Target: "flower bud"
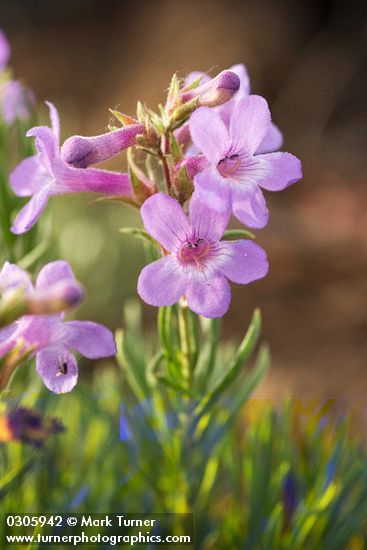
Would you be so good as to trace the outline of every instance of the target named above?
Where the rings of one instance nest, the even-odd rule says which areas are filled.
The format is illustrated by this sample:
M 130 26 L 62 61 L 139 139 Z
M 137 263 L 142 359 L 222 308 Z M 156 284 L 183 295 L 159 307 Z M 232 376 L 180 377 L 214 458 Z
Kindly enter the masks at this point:
M 91 165 L 107 160 L 135 144 L 137 135 L 145 133 L 145 129 L 144 124 L 138 124 L 131 125 L 97 136 L 89 137 L 77 136 L 73 136 L 67 139 L 63 144 L 61 150 L 61 158 L 67 163 L 77 168 L 86 168 Z
M 191 101 L 192 99 L 197 98 L 199 106 L 216 107 L 228 101 L 236 94 L 240 87 L 240 78 L 233 72 L 226 70 L 220 73 L 213 79 L 200 85 L 193 89 L 186 92 L 183 92 L 181 97 L 183 102 Z
M 84 290 L 78 285 L 69 281 L 60 281 L 47 290 L 37 291 L 34 296 L 28 300 L 27 314 L 38 315 L 59 313 L 76 306 L 84 299 Z
M 186 169 L 187 176 L 191 179 L 193 179 L 195 175 L 203 170 L 208 166 L 208 162 L 205 156 L 201 155 L 191 156 L 186 158 L 182 161 L 176 165 L 175 169 L 179 172 L 182 168 Z

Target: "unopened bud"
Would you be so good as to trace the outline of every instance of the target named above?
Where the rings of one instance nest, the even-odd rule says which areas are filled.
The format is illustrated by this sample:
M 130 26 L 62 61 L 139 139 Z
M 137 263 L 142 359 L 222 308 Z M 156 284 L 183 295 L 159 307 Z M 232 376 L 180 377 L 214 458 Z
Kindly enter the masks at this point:
M 213 79 L 200 85 L 192 90 L 184 91 L 181 97 L 183 102 L 188 102 L 197 97 L 199 106 L 215 107 L 227 102 L 236 94 L 240 87 L 240 78 L 232 71 L 225 70 L 220 73 Z
M 191 156 L 186 158 L 177 165 L 175 169 L 178 171 L 182 170 L 183 168 L 186 170 L 187 176 L 191 179 L 193 179 L 195 175 L 205 169 L 208 165 L 208 161 L 205 156 L 201 155 Z
M 61 158 L 67 163 L 77 168 L 86 168 L 91 165 L 96 164 L 109 159 L 135 144 L 137 134 L 145 134 L 145 129 L 144 124 L 138 124 L 131 125 L 97 136 L 89 137 L 77 136 L 73 136 L 67 139 L 63 144 L 61 150 Z
M 66 281 L 60 281 L 47 290 L 37 291 L 33 297 L 29 299 L 28 304 L 27 314 L 38 315 L 59 313 L 76 306 L 84 299 L 84 291 L 79 285 Z

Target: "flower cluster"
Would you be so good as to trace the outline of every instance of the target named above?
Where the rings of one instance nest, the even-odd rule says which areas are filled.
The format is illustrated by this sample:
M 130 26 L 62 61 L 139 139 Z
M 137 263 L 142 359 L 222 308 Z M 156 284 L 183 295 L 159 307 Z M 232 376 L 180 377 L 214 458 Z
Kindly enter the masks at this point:
M 83 296 L 83 292 L 68 263 L 60 260 L 45 265 L 41 270 L 34 287 L 28 273 L 13 264 L 6 263 L 0 273 L 0 292 L 5 298 L 21 289 L 35 306 L 36 313 L 22 315 L 14 322 L 0 330 L 0 357 L 6 357 L 15 351 L 21 356 L 28 351 L 36 357 L 36 370 L 50 390 L 56 393 L 68 392 L 76 385 L 78 376 L 77 363 L 72 351 L 73 350 L 88 358 L 94 359 L 115 355 L 116 349 L 112 333 L 101 325 L 87 321 L 64 321 L 64 315 L 66 310 L 80 302 Z M 57 306 L 61 311 L 54 313 Z
M 248 240 L 220 242 L 232 214 L 249 228 L 263 228 L 268 220 L 268 212 L 262 190 L 279 191 L 302 178 L 300 160 L 288 153 L 274 151 L 282 145 L 282 134 L 272 122 L 268 105 L 262 97 L 250 94 L 249 81 L 245 67 L 239 64 L 211 79 L 206 74 L 192 73 L 181 86 L 174 76 L 165 107 L 160 117 L 139 103 L 137 119 L 118 113 L 114 113 L 123 126 L 94 137 L 72 136 L 59 146 L 59 122 L 56 108 L 49 103 L 52 128 L 38 127 L 28 131 L 28 135 L 36 138 L 37 155 L 23 161 L 11 174 L 10 184 L 17 195 L 33 197 L 14 220 L 13 233 L 23 233 L 34 225 L 51 195 L 84 191 L 101 193 L 117 197 L 140 208 L 145 228 L 160 245 L 162 258 L 144 269 L 139 278 L 138 293 L 149 304 L 157 306 L 172 305 L 185 296 L 188 305 L 194 312 L 209 317 L 220 317 L 227 311 L 230 300 L 229 280 L 243 285 L 265 276 L 268 269 L 266 254 L 259 246 Z M 94 164 L 109 159 L 127 148 L 147 152 L 161 164 L 165 178 L 165 194 L 157 182 L 151 180 L 130 156 L 130 175 L 90 168 Z M 187 207 L 189 220 L 185 213 Z
M 138 102 L 136 117 L 112 110 L 116 121 L 105 134 L 89 137 L 74 135 L 61 143 L 59 115 L 54 105 L 47 101 L 52 126 L 35 126 L 26 135 L 35 139 L 36 154 L 21 161 L 10 174 L 9 184 L 17 196 L 30 198 L 13 220 L 12 233 L 23 234 L 35 225 L 51 196 L 83 192 L 98 193 L 138 208 L 145 228 L 134 231 L 154 244 L 160 257 L 143 269 L 138 279 L 137 292 L 145 302 L 154 306 L 187 305 L 194 313 L 210 318 L 221 317 L 228 311 L 231 297 L 230 283 L 245 284 L 263 278 L 269 269 L 266 253 L 245 229 L 236 231 L 237 239 L 233 240 L 227 228 L 233 214 L 246 227 L 263 228 L 269 219 L 263 190 L 279 191 L 302 178 L 300 161 L 290 153 L 279 152 L 284 137 L 272 121 L 268 105 L 264 98 L 251 94 L 248 74 L 244 65 L 236 65 L 212 78 L 202 72 L 191 73 L 183 82 L 173 75 L 166 102 L 157 113 Z M 112 355 L 115 349 L 111 333 L 93 322 L 63 322 L 63 311 L 79 302 L 82 294 L 67 263 L 58 261 L 47 265 L 41 270 L 34 289 L 27 274 L 14 265 L 6 264 L 0 274 L 0 288 L 5 306 L 14 303 L 6 297 L 22 287 L 21 316 L 0 332 L 0 355 L 8 354 L 21 341 L 36 354 L 37 371 L 51 390 L 61 392 L 70 390 L 76 384 L 77 368 L 70 347 L 91 358 Z M 124 173 L 92 167 L 124 151 L 128 152 L 128 171 Z M 0 64 L 5 65 L 9 54 L 7 43 L 0 34 Z M 7 315 L 1 316 L 2 306 L 0 301 L 0 326 L 7 318 L 9 307 L 3 308 Z

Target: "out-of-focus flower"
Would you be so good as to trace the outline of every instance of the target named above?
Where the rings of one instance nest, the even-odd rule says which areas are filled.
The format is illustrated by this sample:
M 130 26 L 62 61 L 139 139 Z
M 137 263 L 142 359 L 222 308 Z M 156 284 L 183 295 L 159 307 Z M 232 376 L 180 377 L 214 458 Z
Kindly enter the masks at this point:
M 30 116 L 30 111 L 35 102 L 34 96 L 30 89 L 24 86 L 20 81 L 14 80 L 9 80 L 0 84 L 0 102 L 3 119 L 6 125 L 11 125 L 18 119 L 25 121 L 29 120 Z
M 237 64 L 232 66 L 229 70 L 237 75 L 240 82 L 240 86 L 238 92 L 226 102 L 216 108 L 216 111 L 220 116 L 227 126 L 229 126 L 232 113 L 237 102 L 247 97 L 251 92 L 249 74 L 244 64 Z M 271 121 L 267 133 L 258 147 L 256 151 L 257 154 L 266 153 L 277 151 L 280 149 L 283 143 L 283 137 L 278 127 Z M 201 77 L 201 84 L 211 82 L 211 78 L 205 73 L 196 71 L 189 74 L 185 80 L 185 84 L 188 85 L 197 79 Z M 197 148 L 194 148 L 189 151 L 194 154 L 198 152 Z M 180 129 L 179 135 L 185 138 L 183 131 Z
M 0 327 L 12 322 L 17 318 L 23 315 L 36 314 L 49 314 L 62 312 L 79 304 L 82 300 L 84 296 L 83 289 L 74 278 L 70 278 L 68 274 L 65 278 L 59 280 L 48 288 L 44 289 L 34 288 L 28 273 L 16 266 L 6 261 L 0 273 Z
M 87 321 L 71 321 L 65 322 L 63 312 L 59 314 L 25 315 L 4 329 L 0 330 L 0 357 L 4 356 L 21 345 L 24 350 L 32 349 L 32 355 L 36 355 L 36 370 L 43 380 L 48 389 L 57 393 L 69 392 L 77 383 L 78 373 L 76 360 L 71 350 L 75 350 L 91 360 L 114 355 L 116 351 L 113 335 L 108 329 L 99 324 Z M 80 288 L 68 263 L 63 261 L 57 261 L 50 263 L 43 267 L 38 276 L 34 290 L 32 284 L 27 274 L 15 266 L 7 266 L 6 273 L 8 291 L 20 285 L 25 289 L 26 293 L 33 294 L 36 298 L 42 296 L 52 301 L 54 292 L 57 301 L 60 287 L 66 288 L 68 282 L 69 288 L 75 290 L 70 292 L 75 296 Z
M 0 30 L 0 71 L 3 71 L 7 64 L 10 56 L 10 47 L 7 39 L 5 35 L 1 29 Z
M 234 97 L 240 87 L 240 79 L 234 71 L 226 70 L 218 74 L 215 78 L 207 80 L 191 90 L 183 91 L 181 98 L 184 103 L 198 98 L 198 105 L 201 106 L 215 107 L 224 104 Z
M 49 196 L 69 193 L 90 192 L 123 197 L 127 200 L 134 200 L 134 194 L 128 174 L 96 169 L 83 169 L 75 168 L 61 159 L 60 154 L 59 136 L 60 132 L 59 119 L 57 111 L 53 104 L 47 102 L 49 107 L 52 129 L 45 126 L 34 127 L 27 132 L 27 136 L 35 137 L 37 154 L 23 160 L 10 175 L 10 184 L 16 195 L 24 197 L 32 197 L 28 203 L 19 212 L 12 226 L 12 230 L 16 235 L 26 232 L 36 223 L 47 204 Z
M 7 443 L 11 441 L 17 441 L 28 444 L 34 447 L 38 448 L 42 447 L 50 435 L 62 433 L 65 429 L 60 420 L 56 418 L 45 418 L 40 413 L 24 407 L 20 407 L 9 411 L 5 414 L 0 416 L 0 442 Z
M 232 211 L 241 222 L 251 227 L 258 228 L 264 227 L 268 220 L 268 210 L 260 187 L 272 191 L 279 191 L 302 178 L 300 160 L 288 153 L 279 152 L 266 154 L 255 154 L 258 148 L 268 131 L 270 123 L 270 113 L 266 102 L 261 96 L 249 96 L 236 103 L 232 113 L 229 130 L 217 113 L 206 107 L 200 108 L 193 113 L 190 119 L 190 132 L 194 143 L 204 154 L 210 165 L 194 177 L 195 188 L 201 197 L 219 212 Z
M 96 164 L 109 159 L 135 144 L 137 135 L 145 133 L 145 129 L 144 125 L 136 123 L 98 136 L 89 137 L 77 136 L 72 136 L 65 141 L 61 148 L 61 159 L 73 166 L 77 168 L 86 168 L 92 164 Z
M 298 504 L 298 500 L 296 480 L 294 476 L 290 470 L 285 477 L 283 484 L 283 490 L 282 497 L 284 513 L 284 529 L 289 529 L 290 525 Z
M 171 197 L 159 193 L 146 200 L 141 209 L 141 213 L 146 230 L 161 244 L 165 252 L 164 257 L 145 267 L 141 272 L 138 283 L 138 292 L 144 301 L 153 306 L 168 306 L 178 302 L 182 296 L 186 296 L 188 306 L 195 312 L 206 317 L 219 317 L 224 315 L 228 309 L 231 295 L 228 279 L 236 283 L 245 284 L 264 277 L 269 269 L 266 254 L 260 246 L 251 241 L 244 240 L 230 241 L 220 241 L 229 220 L 229 211 L 219 213 L 209 209 L 207 201 L 203 201 L 195 192 L 191 199 L 188 219 L 179 203 Z

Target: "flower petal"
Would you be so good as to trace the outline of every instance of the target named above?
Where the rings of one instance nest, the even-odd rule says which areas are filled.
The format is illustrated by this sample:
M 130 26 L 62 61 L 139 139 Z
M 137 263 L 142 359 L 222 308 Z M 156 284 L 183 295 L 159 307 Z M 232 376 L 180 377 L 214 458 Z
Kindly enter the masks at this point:
M 166 249 L 171 252 L 175 251 L 191 232 L 191 228 L 187 217 L 178 201 L 162 193 L 157 193 L 146 200 L 141 208 L 140 212 L 142 217 L 145 228 L 150 234 L 155 239 Z
M 99 169 L 89 168 L 84 169 L 80 168 L 74 168 L 63 161 L 59 159 L 55 162 L 54 171 L 56 182 L 52 189 L 52 194 L 75 193 L 86 192 L 99 193 L 114 196 L 122 196 L 133 200 L 134 195 L 129 175 L 128 174 Z
M 193 142 L 206 157 L 215 165 L 224 157 L 230 146 L 230 141 L 228 131 L 224 123 L 216 112 L 207 107 L 203 107 L 196 110 L 191 116 L 189 122 L 190 133 Z
M 137 135 L 145 133 L 145 126 L 142 124 L 133 124 L 96 136 L 91 137 L 77 136 L 72 136 L 63 143 L 61 150 L 61 159 L 77 168 L 86 168 L 91 165 L 99 163 L 113 157 L 129 147 L 135 145 Z
M 56 346 L 54 347 L 45 349 L 37 353 L 36 358 L 36 370 L 49 390 L 56 393 L 65 393 L 71 391 L 76 385 L 78 378 L 78 371 L 76 359 L 72 353 L 64 346 Z
M 225 277 L 219 275 L 211 277 L 207 279 L 204 274 L 198 274 L 191 279 L 187 287 L 186 294 L 187 302 L 190 309 L 196 313 L 205 317 L 211 318 L 222 317 L 227 311 L 229 307 L 231 296 L 231 292 L 229 284 Z
M 231 150 L 236 151 L 243 150 L 250 154 L 254 153 L 266 135 L 271 121 L 269 109 L 265 99 L 259 96 L 251 95 L 237 101 L 233 109 L 230 124 L 230 134 L 232 145 Z
M 144 267 L 140 274 L 137 287 L 138 293 L 143 300 L 147 303 L 154 306 L 169 306 L 178 302 L 185 292 L 186 288 L 187 280 L 184 270 L 173 256 L 166 256 Z
M 49 263 L 43 267 L 39 273 L 36 284 L 35 302 L 39 301 L 44 307 L 47 303 L 51 309 L 53 304 L 57 305 L 58 311 L 72 307 L 80 303 L 84 296 L 84 292 L 81 286 L 77 281 L 69 264 L 65 261 L 60 260 Z
M 212 167 L 202 171 L 195 176 L 194 181 L 195 189 L 200 197 L 202 199 L 207 202 L 208 206 L 217 212 L 226 213 L 230 210 L 231 187 L 227 180 L 220 175 L 216 168 Z
M 112 332 L 108 329 L 100 324 L 88 321 L 71 321 L 63 323 L 62 336 L 63 342 L 73 349 L 74 349 L 84 356 L 91 359 L 96 359 L 115 355 L 117 350 Z
M 277 152 L 262 155 L 258 155 L 253 159 L 256 166 L 256 183 L 267 190 L 274 191 L 278 191 L 283 189 L 296 182 L 302 178 L 302 172 L 301 161 L 296 157 L 289 153 Z
M 49 182 L 50 177 L 44 167 L 40 163 L 38 155 L 35 155 L 24 159 L 19 163 L 11 173 L 9 177 L 10 185 L 17 196 L 24 197 L 30 196 L 37 192 L 42 187 L 42 183 L 45 179 Z
M 21 234 L 27 232 L 37 221 L 45 208 L 47 204 L 50 192 L 50 188 L 51 187 L 47 186 L 42 189 L 33 195 L 29 202 L 22 208 L 16 217 L 10 230 L 15 234 Z
M 60 121 L 57 109 L 56 108 L 53 103 L 52 103 L 48 101 L 45 102 L 49 109 L 49 113 L 50 117 L 51 125 L 52 130 L 56 137 L 59 144 L 60 132 Z
M 252 228 L 262 228 L 268 223 L 268 211 L 264 197 L 259 187 L 255 186 L 248 188 L 242 187 L 239 185 L 232 189 L 232 204 L 233 214 L 244 224 Z
M 42 289 L 46 290 L 57 283 L 64 280 L 68 280 L 73 283 L 77 283 L 75 276 L 69 263 L 63 260 L 58 260 L 47 264 L 41 269 L 38 275 L 36 283 L 36 289 L 38 290 Z
M 16 265 L 8 262 L 5 262 L 2 269 L 0 273 L 0 292 L 3 297 L 7 292 L 19 289 L 23 289 L 28 296 L 33 294 L 34 291 L 30 276 L 26 271 L 20 268 Z
M 231 213 L 229 209 L 224 212 L 219 212 L 212 209 L 208 201 L 204 200 L 198 192 L 194 192 L 190 200 L 189 211 L 190 222 L 195 234 L 196 238 L 206 238 L 214 242 L 220 240 L 228 224 Z
M 235 64 L 228 69 L 235 73 L 240 79 L 241 84 L 238 93 L 235 97 L 239 99 L 246 96 L 250 94 L 250 80 L 248 72 L 246 66 L 243 64 Z
M 59 157 L 59 146 L 58 139 L 54 133 L 49 127 L 43 126 L 37 126 L 39 127 L 34 127 L 29 130 L 26 135 L 29 137 L 36 137 L 36 148 L 38 152 L 40 161 L 52 174 L 55 160 Z
M 220 272 L 233 282 L 239 284 L 246 284 L 264 277 L 267 273 L 269 267 L 265 251 L 257 244 L 249 240 L 240 240 L 236 241 L 220 242 L 220 255 L 224 258 L 220 268 Z
M 255 154 L 263 154 L 272 152 L 277 151 L 282 147 L 283 143 L 283 135 L 279 129 L 275 124 L 271 122 L 269 129 L 265 137 L 257 149 Z

